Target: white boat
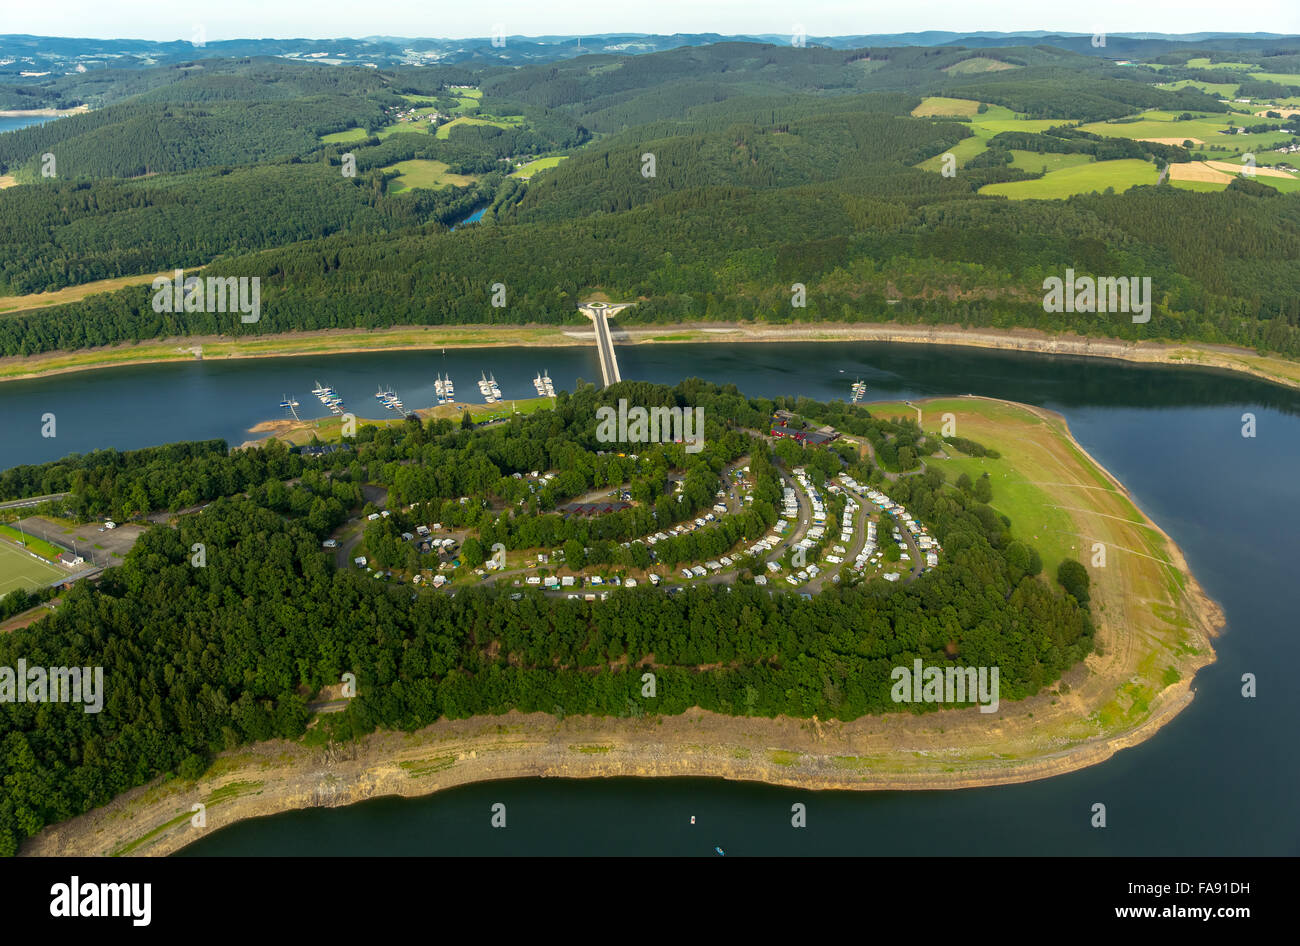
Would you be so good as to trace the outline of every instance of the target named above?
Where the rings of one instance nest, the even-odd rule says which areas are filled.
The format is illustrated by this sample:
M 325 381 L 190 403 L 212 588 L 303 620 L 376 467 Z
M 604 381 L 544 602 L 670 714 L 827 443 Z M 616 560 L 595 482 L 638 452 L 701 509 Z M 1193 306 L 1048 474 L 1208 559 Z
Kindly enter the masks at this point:
M 500 400 L 502 396 L 499 386 L 495 380 L 494 375 L 489 375 L 489 385 L 491 393 L 495 399 Z
M 542 393 L 544 396 L 553 397 L 555 396 L 555 392 L 552 380 L 549 376 L 549 372 L 545 372 L 541 377 L 542 387 Z

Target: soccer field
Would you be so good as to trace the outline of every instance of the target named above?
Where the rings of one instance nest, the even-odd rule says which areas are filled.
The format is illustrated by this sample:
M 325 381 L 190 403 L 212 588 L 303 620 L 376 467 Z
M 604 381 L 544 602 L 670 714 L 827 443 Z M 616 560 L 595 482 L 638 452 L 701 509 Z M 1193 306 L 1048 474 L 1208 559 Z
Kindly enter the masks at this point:
M 16 547 L 8 542 L 0 539 L 0 598 L 18 588 L 30 589 L 43 586 L 69 573 L 60 566 L 37 560 L 25 551 Z

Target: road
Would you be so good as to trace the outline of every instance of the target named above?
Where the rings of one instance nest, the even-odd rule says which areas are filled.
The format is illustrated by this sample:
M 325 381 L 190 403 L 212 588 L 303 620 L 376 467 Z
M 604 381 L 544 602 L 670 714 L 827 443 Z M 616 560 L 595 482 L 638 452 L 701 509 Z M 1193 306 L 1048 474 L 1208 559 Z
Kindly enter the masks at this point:
M 0 509 L 22 508 L 27 507 L 36 506 L 42 503 L 59 500 L 67 496 L 67 493 L 61 493 L 23 499 L 0 503 Z
M 591 310 L 591 315 L 594 325 L 604 387 L 621 381 L 621 379 L 605 309 Z

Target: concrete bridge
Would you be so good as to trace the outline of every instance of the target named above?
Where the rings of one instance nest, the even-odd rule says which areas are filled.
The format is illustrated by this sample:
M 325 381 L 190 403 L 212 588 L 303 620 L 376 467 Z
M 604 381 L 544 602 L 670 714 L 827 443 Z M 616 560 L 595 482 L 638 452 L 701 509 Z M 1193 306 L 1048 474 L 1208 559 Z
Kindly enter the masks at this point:
M 578 306 L 580 310 L 593 321 L 595 329 L 595 338 L 599 355 L 603 387 L 619 382 L 621 378 L 607 318 L 628 307 L 633 303 L 608 304 L 599 302 L 594 302 Z

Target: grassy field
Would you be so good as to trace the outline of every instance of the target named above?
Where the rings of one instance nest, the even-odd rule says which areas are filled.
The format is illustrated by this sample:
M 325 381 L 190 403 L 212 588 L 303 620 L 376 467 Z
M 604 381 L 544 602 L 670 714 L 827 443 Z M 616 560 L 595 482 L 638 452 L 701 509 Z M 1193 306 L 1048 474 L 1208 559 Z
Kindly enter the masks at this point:
M 155 278 L 162 276 L 171 279 L 174 275 L 173 269 L 161 273 L 113 278 L 86 283 L 47 293 L 39 293 L 20 296 L 0 296 L 0 314 L 40 308 L 74 302 L 95 294 L 115 291 L 133 285 L 150 285 Z M 188 276 L 202 267 L 195 268 L 185 269 Z
M 414 188 L 420 188 L 436 190 L 450 186 L 466 186 L 476 182 L 478 177 L 451 173 L 447 164 L 441 161 L 421 159 L 412 159 L 391 165 L 383 170 L 398 170 L 400 175 L 388 183 L 388 192 L 397 193 Z
M 1185 68 L 1194 69 L 1228 69 L 1242 71 L 1254 70 L 1259 68 L 1257 64 L 1238 62 L 1213 62 L 1207 57 L 1199 57 L 1187 60 Z
M 321 136 L 320 140 L 325 143 L 345 143 L 365 140 L 368 136 L 367 130 L 359 127 L 348 129 L 344 131 Z
M 987 139 L 976 136 L 964 139 L 951 148 L 948 153 L 953 154 L 957 167 L 961 167 L 972 158 L 986 150 L 987 146 Z M 943 154 L 939 154 L 928 159 L 915 166 L 921 169 L 938 173 L 942 172 Z
M 1013 160 L 1011 166 L 1033 174 L 1045 169 L 1049 172 L 1094 163 L 1091 155 L 1085 154 L 1069 154 L 1041 153 L 1018 150 L 1011 150 Z
M 68 573 L 60 566 L 37 560 L 25 551 L 5 541 L 0 541 L 0 598 L 17 589 L 32 589 L 45 586 Z
M 44 540 L 6 524 L 0 524 L 0 536 L 18 545 L 24 545 L 27 550 L 55 561 L 65 550 Z
M 1111 186 L 1118 193 L 1140 184 L 1155 184 L 1159 174 L 1153 164 L 1135 159 L 1120 160 L 1090 163 L 1053 171 L 1040 179 L 992 184 L 979 189 L 981 194 L 1001 195 L 1014 199 L 1056 199 L 1093 191 L 1102 191 Z
M 1172 83 L 1163 84 L 1159 87 L 1173 91 L 1189 87 L 1196 88 L 1221 98 L 1230 98 L 1234 96 L 1238 87 L 1237 83 L 1212 83 L 1195 80 L 1180 80 Z
M 515 170 L 510 176 L 527 179 L 540 171 L 558 166 L 567 156 L 561 155 L 541 158 L 534 160 Z
M 446 139 L 450 137 L 452 129 L 458 126 L 473 125 L 486 125 L 504 129 L 522 124 L 522 118 L 491 118 L 462 116 L 438 127 L 436 137 L 440 139 Z
M 928 97 L 911 114 L 920 117 L 953 116 L 969 116 L 972 120 L 967 124 L 975 137 L 964 139 L 951 149 L 959 167 L 986 149 L 989 141 L 994 135 L 1008 131 L 1039 132 L 1060 125 L 1062 121 L 1023 118 L 1004 106 L 990 105 L 985 113 L 979 114 L 977 110 L 980 103 L 969 100 L 938 97 Z M 942 167 L 942 154 L 915 165 L 920 169 L 940 172 Z
M 430 134 L 429 122 L 425 120 L 412 122 L 398 122 L 385 126 L 377 131 L 376 135 L 382 140 L 396 134 Z
M 954 116 L 965 116 L 974 117 L 977 113 L 979 102 L 974 100 L 960 99 L 937 96 L 932 96 L 925 99 L 910 113 L 915 117 Z
M 1082 130 L 1109 137 L 1134 139 L 1161 140 L 1180 143 L 1187 138 L 1204 144 L 1191 150 L 1194 155 L 1221 158 L 1235 157 L 1247 152 L 1259 153 L 1290 139 L 1290 135 L 1280 131 L 1255 134 L 1225 134 L 1231 123 L 1236 127 L 1265 122 L 1247 114 L 1216 115 L 1203 114 L 1186 121 L 1177 121 L 1178 113 L 1158 110 L 1142 112 L 1139 121 L 1097 122 L 1081 126 Z M 1216 147 L 1223 150 L 1210 150 Z
M 1300 74 L 1253 72 L 1251 77 L 1264 81 L 1269 81 L 1284 85 L 1293 86 L 1300 86 Z
M 965 60 L 943 69 L 945 73 L 957 75 L 975 74 L 1011 70 L 1019 67 L 1012 64 L 986 57 L 978 56 Z

